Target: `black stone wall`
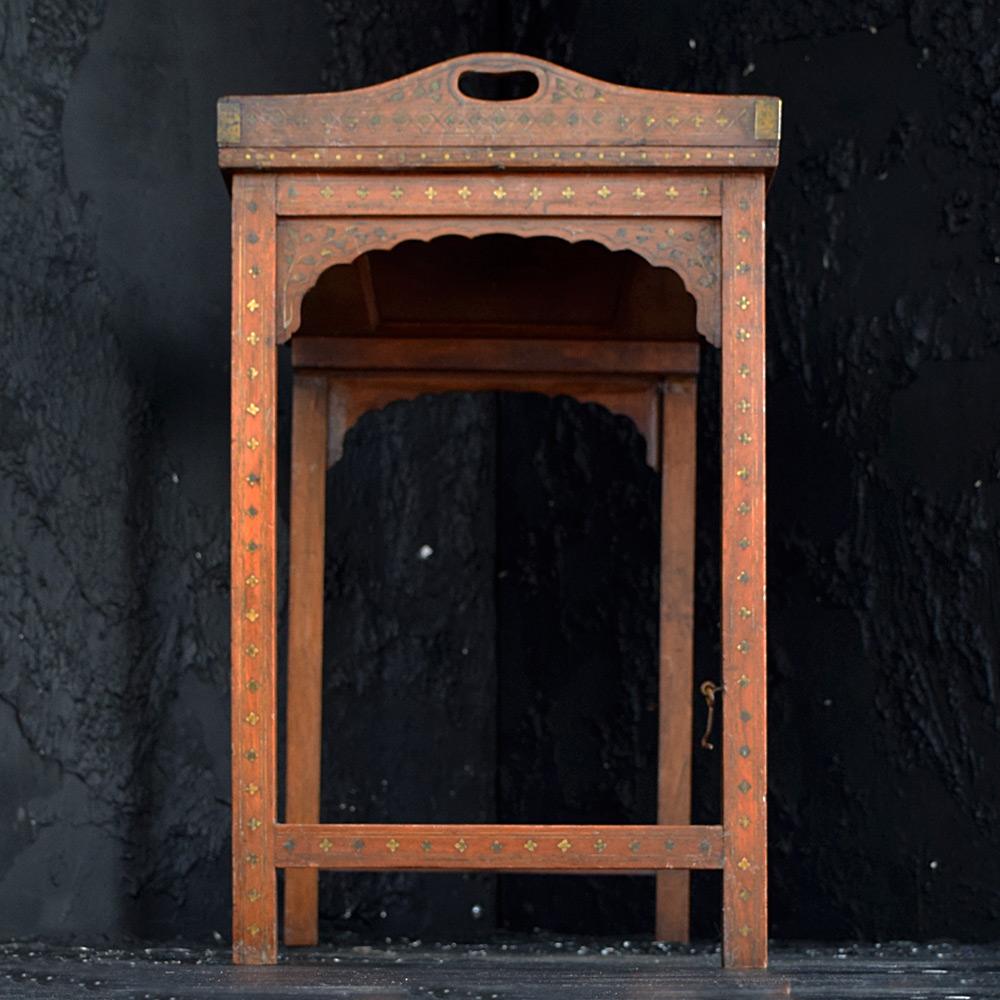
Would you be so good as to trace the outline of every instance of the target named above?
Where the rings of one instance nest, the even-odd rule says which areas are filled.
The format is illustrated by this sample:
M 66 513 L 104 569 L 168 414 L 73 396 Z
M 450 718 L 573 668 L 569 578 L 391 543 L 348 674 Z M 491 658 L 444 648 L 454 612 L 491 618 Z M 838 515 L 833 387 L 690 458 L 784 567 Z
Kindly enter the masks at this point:
M 772 934 L 781 937 L 997 937 L 1000 900 L 996 585 L 1000 455 L 1000 215 L 997 203 L 1000 78 L 997 5 L 971 3 L 557 2 L 195 2 L 191 0 L 9 0 L 0 10 L 0 344 L 0 934 L 101 939 L 228 936 L 227 529 L 228 200 L 214 164 L 214 101 L 221 93 L 302 91 L 364 85 L 476 48 L 528 51 L 609 80 L 648 87 L 776 93 L 786 99 L 782 160 L 769 199 L 769 335 Z M 359 422 L 329 480 L 326 818 L 647 820 L 653 815 L 656 484 L 631 425 L 592 407 L 531 396 L 455 396 L 394 405 Z M 647 879 L 325 877 L 323 926 L 366 934 L 485 935 L 495 926 L 639 934 L 652 918 Z M 707 350 L 702 380 L 697 675 L 715 677 L 715 356 Z M 697 879 L 696 931 L 716 934 L 717 879 Z M 717 760 L 698 752 L 696 815 L 712 817 Z

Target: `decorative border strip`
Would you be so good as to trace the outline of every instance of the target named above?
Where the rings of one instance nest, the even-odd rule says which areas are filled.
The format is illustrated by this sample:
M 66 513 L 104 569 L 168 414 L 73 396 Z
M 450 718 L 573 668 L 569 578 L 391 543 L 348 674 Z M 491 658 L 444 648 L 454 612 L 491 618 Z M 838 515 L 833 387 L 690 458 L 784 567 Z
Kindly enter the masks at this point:
M 718 869 L 723 866 L 723 828 L 716 826 L 625 826 L 597 827 L 576 825 L 554 826 L 494 824 L 280 824 L 275 827 L 276 863 L 279 867 L 311 867 L 329 869 L 396 870 L 572 870 L 647 871 L 672 868 Z

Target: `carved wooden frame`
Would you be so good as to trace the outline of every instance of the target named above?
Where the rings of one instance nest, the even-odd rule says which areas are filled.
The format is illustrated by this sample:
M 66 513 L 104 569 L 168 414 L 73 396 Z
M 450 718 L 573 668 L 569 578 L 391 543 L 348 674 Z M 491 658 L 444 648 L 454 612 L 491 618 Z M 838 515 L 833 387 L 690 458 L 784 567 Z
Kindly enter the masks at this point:
M 220 162 L 232 178 L 232 670 L 234 962 L 273 963 L 277 947 L 276 871 L 317 869 L 682 871 L 712 867 L 723 871 L 723 960 L 730 967 L 763 967 L 767 960 L 766 797 L 764 294 L 764 205 L 766 182 L 777 161 L 779 105 L 774 98 L 671 94 L 611 86 L 534 59 L 499 54 L 463 57 L 377 87 L 343 94 L 222 99 L 219 106 Z M 698 305 L 699 332 L 722 349 L 721 405 L 722 535 L 723 823 L 629 827 L 320 824 L 279 822 L 276 795 L 276 349 L 296 328 L 301 297 L 323 269 L 380 246 L 452 232 L 470 236 L 497 232 L 591 239 L 678 271 Z M 463 72 L 531 71 L 539 79 L 539 92 L 528 100 L 494 103 L 466 98 L 457 85 Z M 664 398 L 664 449 L 672 447 L 671 399 Z M 316 411 L 306 386 L 295 413 Z M 693 421 L 693 406 L 684 406 L 673 415 Z M 690 380 L 677 379 L 677 392 L 691 392 Z

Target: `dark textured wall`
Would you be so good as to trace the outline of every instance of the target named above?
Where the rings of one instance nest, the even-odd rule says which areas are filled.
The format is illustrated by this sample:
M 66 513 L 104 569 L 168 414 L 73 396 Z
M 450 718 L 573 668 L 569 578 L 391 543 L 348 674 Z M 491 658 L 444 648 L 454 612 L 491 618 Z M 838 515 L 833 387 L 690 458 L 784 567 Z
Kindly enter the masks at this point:
M 995 3 L 610 2 L 195 2 L 191 0 L 9 0 L 0 11 L 0 241 L 0 756 L 0 934 L 106 938 L 228 935 L 227 542 L 228 202 L 214 165 L 214 99 L 222 93 L 300 91 L 371 83 L 460 52 L 496 47 L 532 52 L 611 80 L 650 87 L 778 93 L 785 99 L 784 158 L 769 197 L 769 335 L 772 931 L 777 937 L 997 937 L 1000 902 L 996 583 L 1000 494 L 1000 227 L 995 178 L 1000 152 L 1000 46 Z M 327 700 L 325 816 L 646 820 L 652 816 L 656 487 L 632 428 L 594 408 L 533 397 L 454 396 L 394 406 L 360 421 L 331 475 Z M 481 934 L 494 927 L 640 932 L 651 918 L 648 881 L 380 877 L 324 880 L 325 926 L 368 933 Z M 715 358 L 706 352 L 700 442 L 698 677 L 715 677 Z M 717 761 L 698 753 L 696 814 L 712 817 Z M 716 933 L 717 880 L 702 880 L 695 911 L 699 933 Z

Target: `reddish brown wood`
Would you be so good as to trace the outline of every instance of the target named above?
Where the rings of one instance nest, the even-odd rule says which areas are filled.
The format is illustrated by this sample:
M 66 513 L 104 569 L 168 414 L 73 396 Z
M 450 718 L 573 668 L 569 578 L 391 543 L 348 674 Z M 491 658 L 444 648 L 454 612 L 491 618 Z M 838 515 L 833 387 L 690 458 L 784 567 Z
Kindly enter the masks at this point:
M 418 218 L 407 216 L 407 204 L 401 199 L 398 218 L 346 218 L 342 217 L 282 219 L 279 225 L 279 258 L 281 265 L 278 280 L 282 341 L 299 328 L 302 298 L 315 284 L 321 272 L 334 265 L 351 262 L 370 250 L 387 250 L 408 239 L 430 240 L 443 235 L 475 236 L 502 233 L 523 237 L 554 236 L 574 244 L 584 240 L 597 242 L 614 251 L 631 251 L 656 266 L 669 267 L 683 279 L 686 290 L 697 302 L 697 331 L 717 347 L 719 343 L 719 288 L 720 230 L 718 220 L 681 218 L 623 219 L 610 214 L 604 217 L 553 218 L 491 217 L 458 218 L 446 215 Z
M 276 221 L 273 177 L 241 175 L 234 178 L 232 244 L 233 259 L 231 416 L 231 565 L 233 958 L 237 963 L 272 964 L 276 957 L 276 881 L 272 824 L 276 815 L 276 562 L 275 555 L 276 381 L 274 287 Z
M 563 871 L 613 872 L 618 871 L 646 872 L 675 867 L 710 869 L 721 868 L 724 848 L 720 826 L 607 826 L 503 824 L 280 824 L 276 828 L 278 866 L 372 870 Z
M 219 145 L 265 149 L 307 147 L 314 150 L 328 148 L 355 164 L 364 163 L 363 148 L 375 147 L 371 163 L 398 169 L 400 148 L 420 149 L 426 159 L 428 149 L 438 149 L 458 160 L 478 147 L 488 160 L 496 160 L 497 146 L 506 148 L 505 166 L 555 146 L 580 147 L 565 159 L 572 165 L 576 151 L 593 153 L 593 161 L 610 147 L 635 148 L 648 156 L 685 145 L 716 157 L 744 147 L 759 151 L 776 147 L 780 125 L 780 101 L 771 97 L 669 93 L 625 87 L 590 78 L 540 59 L 506 53 L 478 53 L 449 60 L 392 81 L 354 91 L 292 96 L 229 97 L 220 101 Z M 468 97 L 459 89 L 459 77 L 468 72 L 530 72 L 539 80 L 537 92 L 520 100 L 495 102 Z
M 325 536 L 328 404 L 326 377 L 295 373 L 293 394 L 288 613 L 288 664 L 286 710 L 285 820 L 291 823 L 318 823 L 320 818 L 320 774 L 323 637 L 324 542 Z M 287 945 L 310 945 L 318 942 L 318 879 L 315 872 L 295 871 L 285 877 L 284 940 Z
M 289 868 L 289 940 L 314 940 L 313 868 L 637 871 L 658 872 L 658 931 L 682 937 L 688 900 L 679 869 L 723 867 L 723 960 L 733 967 L 761 967 L 767 962 L 764 449 L 764 189 L 777 158 L 780 104 L 775 98 L 658 93 L 606 84 L 528 57 L 490 54 L 458 58 L 387 84 L 343 94 L 224 98 L 219 105 L 220 163 L 233 174 L 233 472 L 232 573 L 234 961 L 274 962 L 276 953 L 275 870 Z M 663 408 L 664 520 L 661 627 L 660 821 L 657 827 L 402 826 L 275 824 L 275 345 L 299 330 L 303 298 L 313 287 L 308 326 L 295 350 L 299 395 L 292 407 L 314 430 L 294 446 L 310 456 L 310 483 L 321 479 L 322 383 L 329 397 L 327 460 L 336 459 L 343 433 L 365 409 L 419 393 L 460 387 L 568 392 L 630 416 L 644 432 L 653 457 L 660 452 L 655 386 L 660 379 L 696 372 L 695 330 L 722 350 L 722 529 L 723 825 L 689 827 L 691 698 L 690 633 L 694 395 L 667 394 Z M 464 259 L 475 255 L 448 242 L 487 234 L 563 240 L 593 269 L 593 243 L 615 252 L 588 274 L 583 296 L 527 280 L 483 307 Z M 305 720 L 307 736 L 289 740 L 293 761 L 316 755 L 318 712 L 303 702 L 316 690 L 322 638 L 315 629 L 318 545 L 309 556 L 293 522 L 293 615 L 308 621 L 293 659 L 289 731 Z M 467 97 L 457 82 L 468 70 L 534 73 L 539 92 L 523 100 L 494 102 Z M 314 759 L 290 785 L 289 813 L 313 819 L 317 774 Z M 292 494 L 300 525 L 320 520 L 298 477 Z M 421 277 L 406 247 L 419 239 L 438 273 Z M 668 268 L 679 277 L 655 281 L 643 269 Z M 499 257 L 484 256 L 480 275 L 492 276 Z
M 634 217 L 718 217 L 721 213 L 721 174 L 685 174 L 675 171 L 647 170 L 639 177 L 582 171 L 569 177 L 533 171 L 525 173 L 506 173 L 502 176 L 460 173 L 441 178 L 400 174 L 371 177 L 308 174 L 280 175 L 278 183 L 278 209 L 280 216 L 315 216 L 353 218 L 394 216 L 402 203 L 413 216 L 477 217 L 487 211 L 491 217 L 599 216 Z
M 726 860 L 723 881 L 723 956 L 725 965 L 739 968 L 762 967 L 767 965 L 766 736 L 765 424 L 764 181 L 760 175 L 735 175 L 726 181 L 724 192 L 723 284 L 722 433 L 722 578 L 721 636 L 724 694 L 722 750 L 723 758 L 723 819 L 726 843 Z
M 597 341 L 498 339 L 463 340 L 455 338 L 370 338 L 323 337 L 296 339 L 293 344 L 293 362 L 298 367 L 348 371 L 355 370 L 464 371 L 607 374 L 656 374 L 678 372 L 691 373 L 698 371 L 699 355 L 697 343 L 626 342 L 604 343 Z
M 661 446 L 661 536 L 660 559 L 658 823 L 682 825 L 690 822 L 693 674 L 694 567 L 697 385 L 695 378 L 673 378 L 663 383 Z M 680 870 L 658 874 L 656 884 L 656 939 L 687 942 L 689 935 L 689 872 Z
M 374 377 L 364 373 L 348 375 L 338 373 L 330 375 L 330 427 L 328 461 L 331 465 L 341 457 L 343 436 L 365 412 L 382 408 L 392 402 L 430 394 L 477 391 L 535 392 L 549 396 L 567 395 L 582 403 L 597 403 L 609 411 L 629 418 L 644 437 L 647 447 L 647 463 L 654 468 L 659 468 L 659 407 L 658 378 L 650 376 L 561 376 L 534 373 L 432 372 L 387 372 Z

